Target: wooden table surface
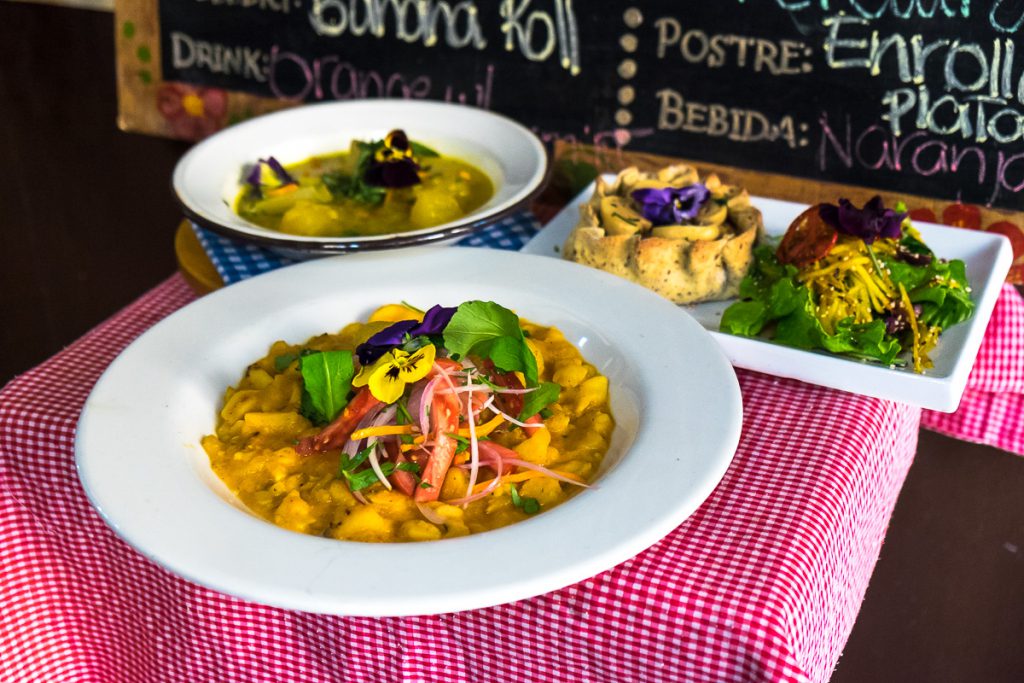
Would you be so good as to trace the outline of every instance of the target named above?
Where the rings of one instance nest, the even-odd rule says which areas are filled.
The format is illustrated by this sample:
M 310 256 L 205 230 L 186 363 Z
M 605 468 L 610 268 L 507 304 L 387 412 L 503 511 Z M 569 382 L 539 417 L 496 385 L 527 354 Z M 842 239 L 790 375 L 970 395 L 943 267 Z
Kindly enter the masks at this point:
M 37 5 L 0 2 L 0 233 L 4 252 L 0 278 L 0 305 L 5 323 L 0 329 L 0 383 L 42 361 L 176 271 L 175 234 L 181 218 L 169 189 L 170 173 L 186 144 L 117 131 L 112 14 Z M 1020 681 L 1024 673 L 1024 459 L 988 448 L 965 444 L 926 432 L 897 507 L 865 604 L 833 680 L 839 682 L 884 681 Z

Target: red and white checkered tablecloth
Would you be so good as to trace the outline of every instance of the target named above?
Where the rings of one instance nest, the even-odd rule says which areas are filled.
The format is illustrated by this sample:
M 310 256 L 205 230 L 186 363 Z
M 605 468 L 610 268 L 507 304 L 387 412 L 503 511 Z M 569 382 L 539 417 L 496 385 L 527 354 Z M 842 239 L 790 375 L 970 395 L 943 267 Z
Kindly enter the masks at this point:
M 1006 284 L 994 311 L 959 408 L 955 413 L 946 414 L 925 410 L 922 419 L 922 427 L 967 441 L 989 445 L 1024 456 L 1024 300 L 1012 285 Z
M 443 681 L 448 682 L 519 681 L 628 682 L 639 681 L 822 681 L 828 678 L 847 639 L 878 556 L 888 520 L 915 451 L 921 410 L 749 372 L 739 373 L 745 407 L 744 430 L 735 461 L 710 499 L 687 521 L 657 545 L 609 571 L 565 589 L 512 604 L 463 613 L 407 618 L 346 618 L 285 611 L 227 597 L 174 576 L 137 554 L 110 531 L 89 505 L 76 477 L 72 454 L 74 430 L 82 404 L 102 370 L 137 335 L 194 297 L 183 280 L 175 276 L 44 364 L 12 381 L 0 395 L 0 680 L 117 682 L 204 681 Z M 964 405 L 956 416 L 926 415 L 928 426 L 1024 452 L 1020 423 L 1024 305 L 1014 289 L 1004 291 Z

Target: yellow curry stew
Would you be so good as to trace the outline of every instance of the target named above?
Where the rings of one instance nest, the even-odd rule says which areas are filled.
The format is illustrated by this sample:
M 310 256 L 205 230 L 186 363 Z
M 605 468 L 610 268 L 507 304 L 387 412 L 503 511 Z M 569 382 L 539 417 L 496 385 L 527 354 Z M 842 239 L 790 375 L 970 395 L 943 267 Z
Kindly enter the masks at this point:
M 609 405 L 608 382 L 556 328 L 532 324 L 493 302 L 472 301 L 450 308 L 435 306 L 424 312 L 397 303 L 379 308 L 366 322 L 351 323 L 337 333 L 320 335 L 295 346 L 279 340 L 226 393 L 215 433 L 202 439 L 214 471 L 252 512 L 275 524 L 299 532 L 351 541 L 394 542 L 433 540 L 482 532 L 517 522 L 558 505 L 590 485 L 608 449 L 614 424 Z
M 235 210 L 240 217 L 266 228 L 296 235 L 338 237 L 388 234 L 436 226 L 461 218 L 484 205 L 495 192 L 489 177 L 478 168 L 462 160 L 443 155 L 406 137 L 404 132 L 396 129 L 381 140 L 371 142 L 353 141 L 348 151 L 316 156 L 286 167 L 272 157 L 258 160 L 246 173 L 244 187 L 235 201 Z

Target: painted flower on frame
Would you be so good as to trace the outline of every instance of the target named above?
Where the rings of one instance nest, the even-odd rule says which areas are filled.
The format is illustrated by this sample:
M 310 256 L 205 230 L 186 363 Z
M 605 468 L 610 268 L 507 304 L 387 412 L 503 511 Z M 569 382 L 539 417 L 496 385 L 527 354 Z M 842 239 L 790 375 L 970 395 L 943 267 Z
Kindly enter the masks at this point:
M 192 141 L 199 140 L 210 135 L 224 127 L 227 111 L 227 93 L 222 89 L 200 87 L 179 83 L 163 83 L 158 89 L 156 97 L 158 110 L 167 122 L 173 134 L 177 137 Z

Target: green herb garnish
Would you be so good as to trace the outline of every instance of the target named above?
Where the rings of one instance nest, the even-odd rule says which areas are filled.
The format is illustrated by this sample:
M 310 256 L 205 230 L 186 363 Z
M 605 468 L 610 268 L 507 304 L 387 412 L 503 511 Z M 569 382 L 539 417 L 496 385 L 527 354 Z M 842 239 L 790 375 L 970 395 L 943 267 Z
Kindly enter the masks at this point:
M 379 482 L 379 478 L 371 467 L 356 473 L 343 472 L 351 491 L 356 492 L 369 487 Z M 388 462 L 380 463 L 380 467 L 385 477 L 389 476 L 394 472 L 395 468 L 394 463 Z
M 383 141 L 377 141 L 372 143 L 356 142 L 359 151 L 354 173 L 349 175 L 341 171 L 333 171 L 325 173 L 321 176 L 323 183 L 335 198 L 350 198 L 362 203 L 373 205 L 378 205 L 383 202 L 387 195 L 387 188 L 367 184 L 364 179 L 366 171 L 377 150 L 383 146 Z
M 351 458 L 345 454 L 342 454 L 339 464 L 339 476 L 344 476 L 346 473 L 351 474 L 364 462 L 365 462 L 375 445 L 370 445 Z
M 303 386 L 300 412 L 315 425 L 325 425 L 333 421 L 346 405 L 354 373 L 354 369 L 352 353 L 348 351 L 320 351 L 299 356 L 299 369 L 303 379 Z
M 409 145 L 415 157 L 427 158 L 432 157 L 440 157 L 439 153 L 427 146 L 415 141 L 410 140 Z
M 536 498 L 529 497 L 524 497 L 519 494 L 516 488 L 515 484 L 510 484 L 510 490 L 512 501 L 514 506 L 523 510 L 524 513 L 531 515 L 540 511 L 540 505 Z

